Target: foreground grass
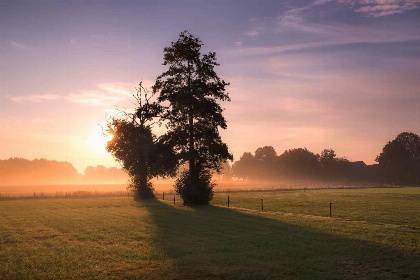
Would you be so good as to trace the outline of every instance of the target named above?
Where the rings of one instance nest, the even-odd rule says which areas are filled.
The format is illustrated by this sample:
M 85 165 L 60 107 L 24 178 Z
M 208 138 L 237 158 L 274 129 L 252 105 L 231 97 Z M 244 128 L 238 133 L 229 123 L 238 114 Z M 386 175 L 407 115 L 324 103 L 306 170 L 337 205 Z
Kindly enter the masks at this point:
M 293 224 L 317 228 L 335 234 L 347 237 L 361 239 L 398 247 L 420 254 L 420 188 L 394 188 L 327 190 L 310 190 L 248 193 L 244 192 L 222 193 L 217 193 L 211 204 L 226 207 L 228 194 L 230 198 L 230 207 L 245 210 L 256 210 L 251 212 L 261 214 L 271 218 L 278 219 Z M 329 214 L 329 202 L 332 202 L 333 219 L 325 219 Z M 261 213 L 261 199 L 264 199 L 264 210 L 267 214 Z
M 122 278 L 127 279 L 310 279 L 419 279 L 420 254 L 418 248 L 418 227 L 407 228 L 406 221 L 399 223 L 398 213 L 390 216 L 398 222 L 393 224 L 364 221 L 325 218 L 315 213 L 284 211 L 277 213 L 263 213 L 254 211 L 244 202 L 243 206 L 251 210 L 230 209 L 222 207 L 198 207 L 194 208 L 174 206 L 169 202 L 154 201 L 136 202 L 129 198 L 120 197 L 108 198 L 21 200 L 0 202 L 0 279 L 79 279 L 83 278 L 110 279 Z M 397 206 L 402 216 L 416 210 L 409 204 Z M 245 200 L 247 196 L 255 199 L 256 193 L 241 194 Z M 413 194 L 409 192 L 407 201 L 411 201 Z M 220 199 L 216 195 L 215 204 Z M 418 216 L 411 221 L 416 223 Z M 404 191 L 399 194 L 405 196 Z

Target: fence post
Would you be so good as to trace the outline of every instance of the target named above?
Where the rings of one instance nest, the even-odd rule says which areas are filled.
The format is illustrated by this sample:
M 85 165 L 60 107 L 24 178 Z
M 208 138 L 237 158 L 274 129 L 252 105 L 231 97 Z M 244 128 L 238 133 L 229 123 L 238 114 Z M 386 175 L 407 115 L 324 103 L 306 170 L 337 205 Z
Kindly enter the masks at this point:
M 263 199 L 261 199 L 261 211 L 264 211 L 263 204 Z
M 163 199 L 161 200 L 164 200 L 165 196 L 163 191 Z
M 228 195 L 228 207 L 230 207 L 230 197 Z
M 330 214 L 330 218 L 332 218 L 332 204 L 330 201 L 329 206 Z
M 175 201 L 175 195 L 173 200 L 174 202 L 174 204 L 176 204 Z

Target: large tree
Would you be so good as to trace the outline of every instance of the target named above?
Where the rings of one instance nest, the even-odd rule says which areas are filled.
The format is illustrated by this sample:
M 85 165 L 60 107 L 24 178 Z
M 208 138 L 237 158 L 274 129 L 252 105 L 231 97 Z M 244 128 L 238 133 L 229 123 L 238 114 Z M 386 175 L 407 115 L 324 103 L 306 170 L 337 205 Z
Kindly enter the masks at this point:
M 107 150 L 120 162 L 131 178 L 131 183 L 129 187 L 135 191 L 135 198 L 149 198 L 154 196 L 151 180 L 153 177 L 160 176 L 164 177 L 174 175 L 177 167 L 177 161 L 174 153 L 171 144 L 161 138 L 157 138 L 152 131 L 152 126 L 160 117 L 162 113 L 162 107 L 159 103 L 151 101 L 152 96 L 150 96 L 140 83 L 134 95 L 137 102 L 137 106 L 134 113 L 121 112 L 122 115 L 115 116 L 109 120 L 108 125 L 107 132 L 114 136 L 107 144 Z
M 376 160 L 379 164 L 380 168 L 380 175 L 384 181 L 399 183 L 416 183 L 420 182 L 420 136 L 414 133 L 408 132 L 402 132 L 393 140 L 388 142 L 384 147 L 382 152 L 377 156 Z
M 189 163 L 189 169 L 176 184 L 176 189 L 187 204 L 206 204 L 212 199 L 212 193 L 209 174 L 211 170 L 220 170 L 222 164 L 228 159 L 233 159 L 226 144 L 222 141 L 218 130 L 227 128 L 226 121 L 222 114 L 223 110 L 218 101 L 231 101 L 225 88 L 228 84 L 217 75 L 214 68 L 219 65 L 216 60 L 216 55 L 213 51 L 202 55 L 201 50 L 203 45 L 201 40 L 184 31 L 180 35 L 178 40 L 164 49 L 164 65 L 169 68 L 158 77 L 154 86 L 154 92 L 159 92 L 159 101 L 167 105 L 166 111 L 163 117 L 167 122 L 168 131 L 164 139 L 173 144 L 178 152 L 179 161 Z

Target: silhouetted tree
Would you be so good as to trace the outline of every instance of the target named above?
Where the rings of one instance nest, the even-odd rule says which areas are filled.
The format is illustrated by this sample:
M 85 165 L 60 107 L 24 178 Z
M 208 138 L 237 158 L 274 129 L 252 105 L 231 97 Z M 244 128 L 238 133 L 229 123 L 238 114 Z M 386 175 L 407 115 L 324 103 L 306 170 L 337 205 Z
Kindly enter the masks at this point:
M 318 156 L 304 148 L 299 148 L 293 149 L 286 150 L 283 154 L 279 156 L 279 164 L 281 168 L 284 172 L 287 177 L 292 178 L 304 179 L 309 178 L 315 178 L 320 170 L 320 166 L 318 160 Z
M 271 146 L 266 146 L 259 148 L 255 151 L 254 156 L 255 159 L 264 162 L 276 161 L 277 155 L 275 149 Z
M 254 179 L 255 169 L 256 163 L 257 163 L 253 155 L 249 152 L 245 152 L 240 158 L 239 160 L 233 163 L 232 168 L 232 172 L 235 177 L 246 180 L 249 179 Z
M 223 175 L 222 180 L 225 181 L 231 181 L 232 179 L 232 168 L 229 162 L 225 162 L 222 167 L 221 171 L 222 177 Z
M 6 160 L 0 160 L 0 185 L 24 185 L 47 184 L 70 184 L 77 183 L 81 179 L 82 175 L 78 173 L 71 163 L 67 162 L 62 162 L 54 160 L 40 159 L 29 160 L 22 158 L 10 158 Z
M 363 179 L 366 175 L 358 169 L 362 169 L 357 163 L 353 163 L 349 162 L 346 158 L 342 157 L 337 157 L 335 151 L 332 149 L 324 149 L 319 156 L 319 161 L 323 177 L 330 180 L 344 180 L 351 181 Z
M 322 174 L 325 178 L 330 179 L 337 178 L 338 176 L 338 172 L 340 168 L 340 161 L 336 156 L 336 152 L 332 149 L 324 149 L 321 153 L 319 157 L 319 161 L 322 173 Z
M 208 204 L 212 197 L 212 184 L 210 184 L 209 170 L 220 170 L 222 163 L 228 159 L 233 159 L 226 144 L 222 142 L 219 132 L 219 128 L 226 129 L 227 125 L 218 101 L 231 101 L 225 88 L 229 84 L 220 79 L 214 70 L 215 66 L 219 65 L 216 61 L 216 55 L 213 51 L 206 54 L 201 53 L 202 41 L 184 30 L 176 42 L 172 42 L 170 47 L 164 48 L 164 61 L 163 65 L 168 66 L 168 70 L 157 77 L 154 87 L 154 92 L 159 92 L 159 102 L 169 102 L 163 117 L 167 122 L 168 133 L 164 136 L 165 141 L 175 146 L 181 163 L 188 161 L 190 169 L 184 173 L 175 185 L 177 191 L 183 198 L 186 204 Z
M 135 191 L 135 198 L 149 198 L 154 196 L 151 179 L 156 176 L 162 176 L 162 177 L 174 175 L 177 165 L 177 161 L 171 145 L 163 139 L 155 136 L 152 131 L 152 126 L 160 116 L 162 112 L 162 106 L 155 102 L 151 102 L 152 96 L 148 96 L 147 92 L 140 83 L 134 95 L 138 105 L 134 113 L 123 112 L 123 116 L 113 117 L 108 123 L 108 127 L 107 132 L 114 136 L 107 144 L 107 149 L 118 161 L 122 163 L 123 168 L 127 171 L 131 178 L 131 183 L 129 187 Z
M 334 150 L 332 149 L 324 149 L 321 153 L 319 157 L 320 164 L 323 169 L 326 170 L 331 170 L 335 164 L 336 160 L 336 154 Z
M 397 136 L 394 140 L 388 142 L 384 147 L 382 153 L 377 156 L 376 160 L 379 164 L 380 168 L 380 175 L 385 181 L 399 183 L 412 183 L 420 181 L 420 137 L 416 134 L 409 132 L 403 132 Z
M 247 152 L 242 155 L 240 159 L 233 164 L 232 169 L 233 176 L 241 179 L 260 180 L 269 180 L 279 176 L 278 157 L 275 150 L 272 146 L 265 146 L 259 148 L 255 151 L 253 156 L 251 153 Z
M 258 179 L 266 180 L 271 179 L 279 175 L 278 161 L 278 157 L 275 149 L 271 146 L 266 146 L 259 148 L 255 151 L 254 156 L 256 163 L 254 167 L 256 175 Z

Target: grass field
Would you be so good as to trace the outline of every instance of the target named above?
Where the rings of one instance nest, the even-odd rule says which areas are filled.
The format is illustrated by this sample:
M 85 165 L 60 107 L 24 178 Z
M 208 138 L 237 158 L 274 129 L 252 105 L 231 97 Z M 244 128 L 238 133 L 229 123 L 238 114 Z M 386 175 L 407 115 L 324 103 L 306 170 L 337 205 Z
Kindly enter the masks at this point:
M 62 198 L 15 200 L 0 201 L 0 279 L 176 279 L 420 279 L 420 188 L 396 188 L 392 189 L 323 190 L 301 191 L 217 193 L 212 202 L 214 206 L 202 207 L 183 207 L 179 201 L 174 207 L 172 200 L 136 202 L 130 198 L 122 197 Z M 329 218 L 329 202 L 333 202 L 333 219 Z M 227 195 L 230 196 L 231 207 L 227 209 Z M 259 209 L 264 198 L 264 213 Z

